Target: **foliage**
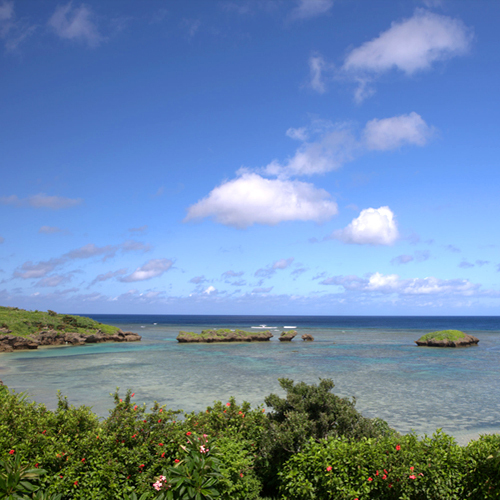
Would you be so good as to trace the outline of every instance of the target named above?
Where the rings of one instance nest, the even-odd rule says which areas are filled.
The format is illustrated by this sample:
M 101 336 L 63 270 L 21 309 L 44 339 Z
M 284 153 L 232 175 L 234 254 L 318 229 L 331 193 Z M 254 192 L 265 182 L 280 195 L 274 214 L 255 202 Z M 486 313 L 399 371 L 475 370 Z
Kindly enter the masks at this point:
M 267 340 L 269 336 L 269 331 L 248 332 L 243 330 L 235 329 L 236 330 L 226 329 L 218 329 L 216 330 L 212 329 L 210 330 L 204 330 L 200 333 L 180 331 L 177 339 L 184 339 L 193 341 L 205 341 L 209 340 L 213 342 L 216 341 L 223 341 L 228 338 L 235 339 L 239 339 L 243 341 L 250 339 L 263 338 L 261 339 Z
M 420 341 L 424 342 L 431 339 L 436 340 L 446 340 L 455 341 L 464 338 L 465 334 L 464 332 L 456 330 L 443 330 L 429 333 L 422 336 L 419 340 Z
M 98 329 L 107 334 L 114 334 L 120 329 L 110 325 L 105 325 L 89 318 L 85 317 L 72 315 L 58 314 L 50 310 L 46 312 L 36 311 L 28 311 L 16 308 L 0 307 L 0 327 L 10 331 L 14 335 L 25 336 L 37 333 L 43 330 L 55 330 L 63 334 L 67 332 L 88 333 L 86 334 L 95 333 Z
M 86 406 L 74 407 L 60 395 L 57 410 L 51 411 L 0 385 L 0 457 L 4 457 L 0 470 L 0 497 L 15 498 L 46 500 L 76 499 L 173 500 L 189 498 L 228 500 L 261 500 L 263 495 L 286 499 L 400 499 L 404 500 L 443 499 L 491 499 L 500 497 L 500 436 L 485 436 L 463 448 L 442 432 L 420 439 L 413 435 L 401 436 L 390 430 L 385 422 L 363 418 L 354 408 L 355 401 L 341 398 L 331 393 L 333 382 L 325 379 L 312 386 L 284 379 L 280 382 L 287 393 L 284 399 L 272 394 L 266 400 L 272 411 L 252 407 L 246 402 L 239 404 L 231 397 L 228 402 L 216 402 L 204 411 L 195 414 L 169 410 L 155 403 L 150 409 L 134 403 L 134 394 L 129 391 L 121 398 L 117 389 L 113 396 L 114 404 L 107 419 L 101 420 Z

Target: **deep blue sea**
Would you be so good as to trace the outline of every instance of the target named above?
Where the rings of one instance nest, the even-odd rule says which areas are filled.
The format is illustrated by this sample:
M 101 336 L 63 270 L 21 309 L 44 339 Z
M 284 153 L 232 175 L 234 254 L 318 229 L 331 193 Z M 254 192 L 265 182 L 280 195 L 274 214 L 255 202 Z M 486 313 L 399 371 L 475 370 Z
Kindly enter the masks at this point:
M 118 386 L 123 393 L 131 387 L 138 403 L 152 404 L 155 400 L 172 408 L 199 412 L 216 400 L 226 401 L 231 395 L 257 405 L 263 404 L 265 396 L 273 392 L 281 393 L 277 378 L 284 377 L 316 384 L 320 378 L 332 378 L 335 384 L 334 392 L 344 397 L 356 397 L 356 407 L 366 416 L 382 418 L 399 431 L 430 434 L 440 427 L 463 443 L 481 433 L 500 432 L 500 317 L 266 316 L 112 315 L 90 315 L 93 319 L 139 333 L 144 337 L 141 342 L 46 348 L 35 351 L 0 354 L 0 379 L 12 389 L 28 392 L 33 399 L 54 408 L 58 389 L 75 405 L 85 404 L 104 417 L 113 404 L 110 395 Z M 208 327 L 248 328 L 261 324 L 276 328 L 276 333 L 269 343 L 180 344 L 175 340 L 180 330 L 199 332 Z M 425 333 L 444 329 L 460 329 L 481 339 L 478 346 L 455 349 L 421 348 L 413 342 Z M 291 343 L 280 343 L 277 338 L 285 325 L 297 327 L 298 335 Z M 305 333 L 313 334 L 315 342 L 303 342 L 299 336 Z

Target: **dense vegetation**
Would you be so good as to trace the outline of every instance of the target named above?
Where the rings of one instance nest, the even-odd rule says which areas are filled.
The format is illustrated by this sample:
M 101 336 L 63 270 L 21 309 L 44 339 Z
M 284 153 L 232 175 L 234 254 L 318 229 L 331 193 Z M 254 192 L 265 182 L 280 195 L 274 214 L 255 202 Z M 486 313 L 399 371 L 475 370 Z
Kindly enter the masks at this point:
M 238 329 L 229 329 L 211 329 L 203 330 L 199 333 L 180 331 L 176 339 L 180 342 L 213 342 L 236 341 L 254 341 L 258 340 L 265 341 L 269 340 L 273 335 L 268 330 L 264 331 L 254 331 L 250 332 Z
M 254 500 L 263 499 L 423 499 L 500 499 L 500 435 L 484 436 L 465 447 L 458 446 L 452 438 L 438 431 L 433 436 L 420 439 L 413 435 L 401 436 L 380 420 L 365 418 L 355 410 L 355 401 L 338 397 L 331 392 L 332 380 L 320 380 L 318 385 L 295 384 L 290 380 L 281 378 L 280 383 L 286 394 L 284 398 L 272 394 L 265 399 L 268 411 L 261 407 L 252 409 L 248 403 L 237 404 L 232 398 L 226 403 L 217 402 L 199 413 L 186 413 L 167 409 L 155 403 L 150 410 L 134 403 L 134 394 L 129 391 L 121 399 L 117 390 L 114 396 L 114 406 L 108 418 L 101 420 L 86 406 L 72 407 L 62 395 L 54 412 L 0 385 L 0 498 L 75 499 L 165 499 L 201 499 Z
M 50 309 L 46 312 L 38 311 L 28 311 L 16 308 L 6 307 L 0 306 L 0 330 L 9 331 L 14 335 L 25 336 L 38 333 L 44 330 L 55 330 L 61 332 L 74 332 L 84 334 L 88 334 L 95 333 L 98 329 L 103 333 L 112 335 L 116 333 L 120 328 L 103 324 L 89 318 L 74 315 L 58 314 Z
M 465 337 L 465 333 L 461 331 L 457 330 L 443 330 L 429 333 L 422 336 L 418 341 L 426 341 L 431 339 L 438 340 L 448 340 L 455 341 L 461 339 Z

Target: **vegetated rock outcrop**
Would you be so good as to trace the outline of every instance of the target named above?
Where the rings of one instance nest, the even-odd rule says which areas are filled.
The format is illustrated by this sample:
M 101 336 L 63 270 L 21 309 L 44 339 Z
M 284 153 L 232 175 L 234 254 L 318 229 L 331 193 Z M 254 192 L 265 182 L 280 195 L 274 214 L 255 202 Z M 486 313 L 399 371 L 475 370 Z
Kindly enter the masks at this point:
M 314 341 L 314 337 L 310 334 L 305 334 L 301 336 L 302 340 L 307 341 Z
M 280 336 L 279 339 L 279 341 L 292 341 L 292 340 L 297 334 L 298 333 L 294 330 L 291 330 L 287 331 L 283 331 Z
M 267 341 L 274 336 L 270 331 L 249 332 L 242 330 L 218 329 L 216 330 L 204 330 L 199 334 L 191 332 L 187 332 L 181 331 L 177 337 L 177 341 L 180 343 L 203 343 L 226 342 L 244 342 Z
M 467 334 L 461 331 L 455 330 L 445 330 L 428 333 L 415 342 L 419 346 L 444 347 L 463 347 L 473 345 L 477 345 L 480 340 L 475 337 Z
M 72 315 L 58 314 L 53 311 L 28 311 L 16 308 L 0 307 L 0 352 L 10 352 L 18 350 L 36 349 L 40 346 L 75 345 L 81 345 L 90 343 L 113 342 L 124 342 L 141 341 L 141 336 L 132 332 L 124 332 L 117 327 L 100 323 L 90 318 Z

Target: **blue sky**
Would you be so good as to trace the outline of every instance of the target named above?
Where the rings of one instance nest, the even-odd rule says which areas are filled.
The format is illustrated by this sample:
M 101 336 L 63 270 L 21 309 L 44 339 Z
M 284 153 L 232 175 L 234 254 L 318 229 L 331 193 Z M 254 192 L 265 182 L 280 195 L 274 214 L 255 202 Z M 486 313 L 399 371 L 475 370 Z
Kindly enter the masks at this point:
M 98 1 L 77 2 L 0 0 L 1 175 L 0 194 L 0 305 L 81 313 L 408 315 L 498 314 L 500 305 L 499 198 L 498 193 L 500 40 L 496 21 L 500 18 L 500 2 L 457 0 L 274 0 Z

